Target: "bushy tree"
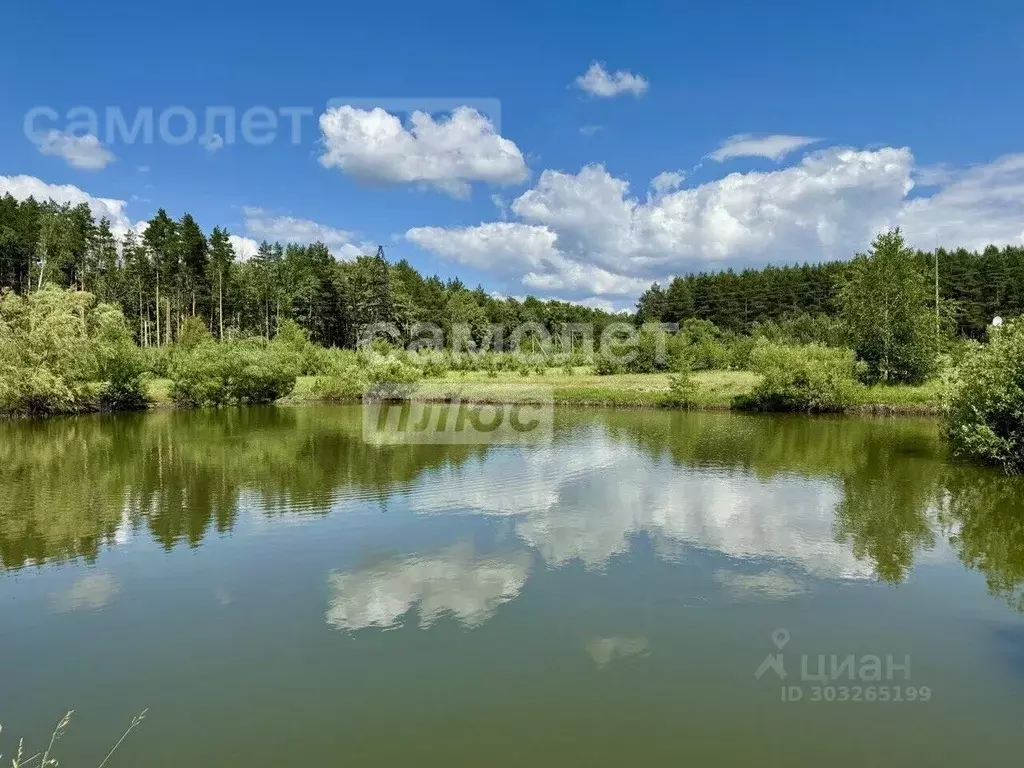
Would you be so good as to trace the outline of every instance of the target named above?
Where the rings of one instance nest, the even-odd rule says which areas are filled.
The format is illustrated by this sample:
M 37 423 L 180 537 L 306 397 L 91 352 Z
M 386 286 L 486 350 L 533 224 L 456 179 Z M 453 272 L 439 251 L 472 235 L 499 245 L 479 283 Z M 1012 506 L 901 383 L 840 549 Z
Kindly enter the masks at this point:
M 710 321 L 693 318 L 689 318 L 683 322 L 670 347 L 674 361 L 683 363 L 692 370 L 714 370 L 728 368 L 731 357 L 722 330 Z
M 138 407 L 144 403 L 141 359 L 119 310 L 109 305 L 96 303 L 91 293 L 45 286 L 40 290 L 21 297 L 6 290 L 0 298 L 0 410 L 30 414 L 75 412 L 105 407 L 117 408 Z
M 122 312 L 109 304 L 99 304 L 92 313 L 89 333 L 97 361 L 98 377 L 101 382 L 99 393 L 99 405 L 106 410 L 136 410 L 145 408 L 148 404 L 144 375 L 147 370 L 142 350 L 135 344 Z
M 975 348 L 966 354 L 954 373 L 945 399 L 945 425 L 955 454 L 1000 466 L 1013 473 L 1024 471 L 1024 320 L 1019 319 L 1000 329 L 993 329 L 991 343 Z
M 200 318 L 196 317 L 189 317 L 182 324 L 178 340 L 178 347 L 186 352 L 190 351 L 201 344 L 212 340 L 212 336 L 204 321 Z
M 670 377 L 669 382 L 669 390 L 662 400 L 662 404 L 667 407 L 688 409 L 696 405 L 696 398 L 697 386 L 689 367 L 684 361 Z
M 935 372 L 940 338 L 935 315 L 934 298 L 911 250 L 906 247 L 898 228 L 879 235 L 874 241 L 868 254 L 857 256 L 851 266 L 848 278 L 841 291 L 840 298 L 843 319 L 849 331 L 852 345 L 858 357 L 867 364 L 865 375 L 868 381 L 890 383 L 920 383 Z

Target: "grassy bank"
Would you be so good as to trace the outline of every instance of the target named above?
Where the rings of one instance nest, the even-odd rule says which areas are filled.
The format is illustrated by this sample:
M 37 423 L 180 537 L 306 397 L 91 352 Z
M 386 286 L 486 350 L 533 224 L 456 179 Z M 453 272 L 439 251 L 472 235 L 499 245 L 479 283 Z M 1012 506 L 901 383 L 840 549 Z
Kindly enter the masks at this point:
M 495 398 L 514 400 L 517 392 L 528 386 L 553 387 L 555 401 L 560 404 L 620 407 L 659 407 L 669 388 L 670 374 L 640 374 L 594 375 L 589 368 L 580 367 L 570 375 L 559 369 L 550 369 L 543 375 L 522 376 L 515 372 L 502 372 L 495 378 L 483 372 L 450 372 L 442 378 L 422 380 L 419 391 L 442 398 L 455 387 L 464 384 L 487 384 Z M 901 413 L 935 413 L 938 409 L 941 383 L 935 380 L 920 386 L 893 386 L 877 385 L 860 390 L 854 411 Z M 705 371 L 692 374 L 695 384 L 694 407 L 701 409 L 729 409 L 735 396 L 748 394 L 760 379 L 759 374 L 747 371 Z M 318 401 L 314 391 L 315 377 L 307 376 L 298 378 L 293 394 L 284 399 L 285 403 L 309 403 Z M 148 384 L 149 394 L 156 407 L 171 407 L 170 381 L 166 379 L 151 379 Z

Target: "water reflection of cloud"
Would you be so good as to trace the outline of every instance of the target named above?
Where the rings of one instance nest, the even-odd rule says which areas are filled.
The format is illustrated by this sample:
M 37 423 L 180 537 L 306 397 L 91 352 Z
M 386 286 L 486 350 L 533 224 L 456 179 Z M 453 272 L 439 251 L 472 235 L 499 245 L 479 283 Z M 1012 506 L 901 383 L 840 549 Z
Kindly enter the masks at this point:
M 422 513 L 440 513 L 466 510 L 480 514 L 514 516 L 515 535 L 538 550 L 548 564 L 556 567 L 578 559 L 590 568 L 601 568 L 614 556 L 628 551 L 632 536 L 643 531 L 662 543 L 658 552 L 673 552 L 675 544 L 712 549 L 734 558 L 779 558 L 811 574 L 828 578 L 863 579 L 873 577 L 872 563 L 858 560 L 848 546 L 835 541 L 832 524 L 833 510 L 842 498 L 842 489 L 833 480 L 783 476 L 763 480 L 740 470 L 691 469 L 654 460 L 639 450 L 596 433 L 586 441 L 491 455 L 487 461 L 445 469 L 438 479 L 410 493 L 411 508 Z
M 345 572 L 333 572 L 328 575 L 328 586 L 332 593 L 326 617 L 327 624 L 344 631 L 370 627 L 387 628 L 397 626 L 413 607 L 418 605 L 421 628 L 429 627 L 445 613 L 450 613 L 463 625 L 470 628 L 478 626 L 492 616 L 498 606 L 517 597 L 528 577 L 531 559 L 527 552 L 517 552 L 488 556 L 478 556 L 470 544 L 458 544 L 428 556 L 411 556 L 386 561 L 364 569 Z
M 586 650 L 599 669 L 603 669 L 614 660 L 635 656 L 648 656 L 650 652 L 648 639 L 644 636 L 632 637 L 615 636 L 617 637 L 593 638 L 586 643 Z
M 760 573 L 742 573 L 733 571 L 719 570 L 715 572 L 714 579 L 721 585 L 736 599 L 752 598 L 757 599 L 784 599 L 802 594 L 808 591 L 808 585 L 790 575 L 778 570 L 773 569 Z
M 75 581 L 68 589 L 52 595 L 54 610 L 60 613 L 79 610 L 93 610 L 102 608 L 108 604 L 118 592 L 119 588 L 113 577 L 108 574 L 88 574 Z

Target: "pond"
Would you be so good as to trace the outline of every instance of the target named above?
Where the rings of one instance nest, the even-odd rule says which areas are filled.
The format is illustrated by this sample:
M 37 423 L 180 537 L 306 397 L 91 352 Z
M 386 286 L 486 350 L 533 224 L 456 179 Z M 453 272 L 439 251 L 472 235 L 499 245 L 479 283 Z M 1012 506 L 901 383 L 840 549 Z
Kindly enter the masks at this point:
M 0 751 L 9 759 L 18 735 L 39 748 L 65 710 L 77 710 L 56 751 L 65 766 L 97 766 L 138 710 L 149 712 L 109 765 L 186 766 L 375 765 L 809 765 L 1011 765 L 1024 753 L 1024 483 L 948 460 L 935 421 L 558 409 L 551 442 L 523 445 L 370 445 L 361 439 L 359 406 L 311 406 L 90 417 L 0 424 Z

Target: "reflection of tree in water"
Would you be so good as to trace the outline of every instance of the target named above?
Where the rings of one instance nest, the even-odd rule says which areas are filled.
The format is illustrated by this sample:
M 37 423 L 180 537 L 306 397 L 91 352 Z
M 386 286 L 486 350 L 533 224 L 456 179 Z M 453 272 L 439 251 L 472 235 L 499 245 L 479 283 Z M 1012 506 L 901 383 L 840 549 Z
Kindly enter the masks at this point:
M 210 531 L 230 532 L 243 506 L 268 514 L 296 510 L 323 514 L 342 495 L 382 499 L 412 486 L 424 471 L 486 452 L 485 446 L 369 445 L 361 440 L 361 413 L 356 406 L 165 412 L 113 417 L 101 416 L 0 424 L 0 565 L 4 568 L 79 557 L 91 560 L 127 527 L 144 528 L 166 549 L 184 541 L 197 546 Z M 986 573 L 990 589 L 1024 610 L 1024 479 L 1005 477 L 985 469 L 947 463 L 937 424 L 930 420 L 779 417 L 648 411 L 559 410 L 556 440 L 584 439 L 595 428 L 662 461 L 693 468 L 743 470 L 763 480 L 789 475 L 833 480 L 844 494 L 835 511 L 835 538 L 850 545 L 855 556 L 871 561 L 880 579 L 896 583 L 904 580 L 918 550 L 934 544 L 934 508 L 963 564 Z
M 993 470 L 959 465 L 951 468 L 944 476 L 941 491 L 941 521 L 949 533 L 949 540 L 964 564 L 983 573 L 991 593 L 1004 598 L 1017 610 L 1024 611 L 1024 478 L 1004 476 Z
M 915 553 L 920 548 L 933 548 L 935 539 L 926 511 L 934 498 L 934 488 L 941 466 L 926 450 L 926 443 L 903 436 L 893 440 L 865 440 L 848 472 L 843 478 L 843 498 L 836 510 L 835 528 L 838 541 L 851 543 L 855 557 L 871 559 L 879 579 L 892 583 L 902 583 L 913 564 Z
M 93 560 L 102 544 L 112 542 L 125 525 L 144 527 L 167 549 L 182 541 L 197 546 L 212 526 L 221 533 L 232 529 L 242 503 L 268 513 L 297 509 L 324 514 L 339 495 L 344 493 L 381 498 L 412 483 L 424 470 L 450 462 L 459 462 L 482 449 L 472 446 L 405 445 L 377 447 L 361 440 L 361 415 L 356 407 L 238 409 L 180 412 L 169 411 L 118 417 L 97 416 L 34 422 L 10 422 L 0 426 L 0 563 L 4 568 L 78 557 Z
M 17 567 L 29 561 L 40 562 L 51 559 L 56 541 L 62 558 L 81 557 L 92 560 L 101 543 L 113 539 L 121 519 L 121 509 L 104 501 L 120 482 L 107 471 L 116 444 L 114 433 L 96 427 L 101 420 L 55 419 L 42 422 L 7 422 L 0 425 L 0 562 L 6 568 Z
M 684 466 L 741 468 L 763 479 L 786 474 L 836 479 L 844 494 L 834 513 L 836 540 L 849 543 L 856 557 L 871 561 L 880 579 L 897 584 L 906 577 L 918 550 L 935 545 L 934 520 L 928 513 L 940 497 L 947 499 L 945 519 L 962 521 L 959 535 L 951 540 L 965 563 L 987 572 L 993 591 L 1006 593 L 1009 586 L 1024 583 L 1024 512 L 1021 508 L 1024 489 L 1020 479 L 991 475 L 988 470 L 964 467 L 950 474 L 937 424 L 932 420 L 740 415 L 729 417 L 705 413 L 617 413 L 591 415 L 591 421 L 604 420 L 610 433 L 646 449 L 655 459 L 666 458 Z

